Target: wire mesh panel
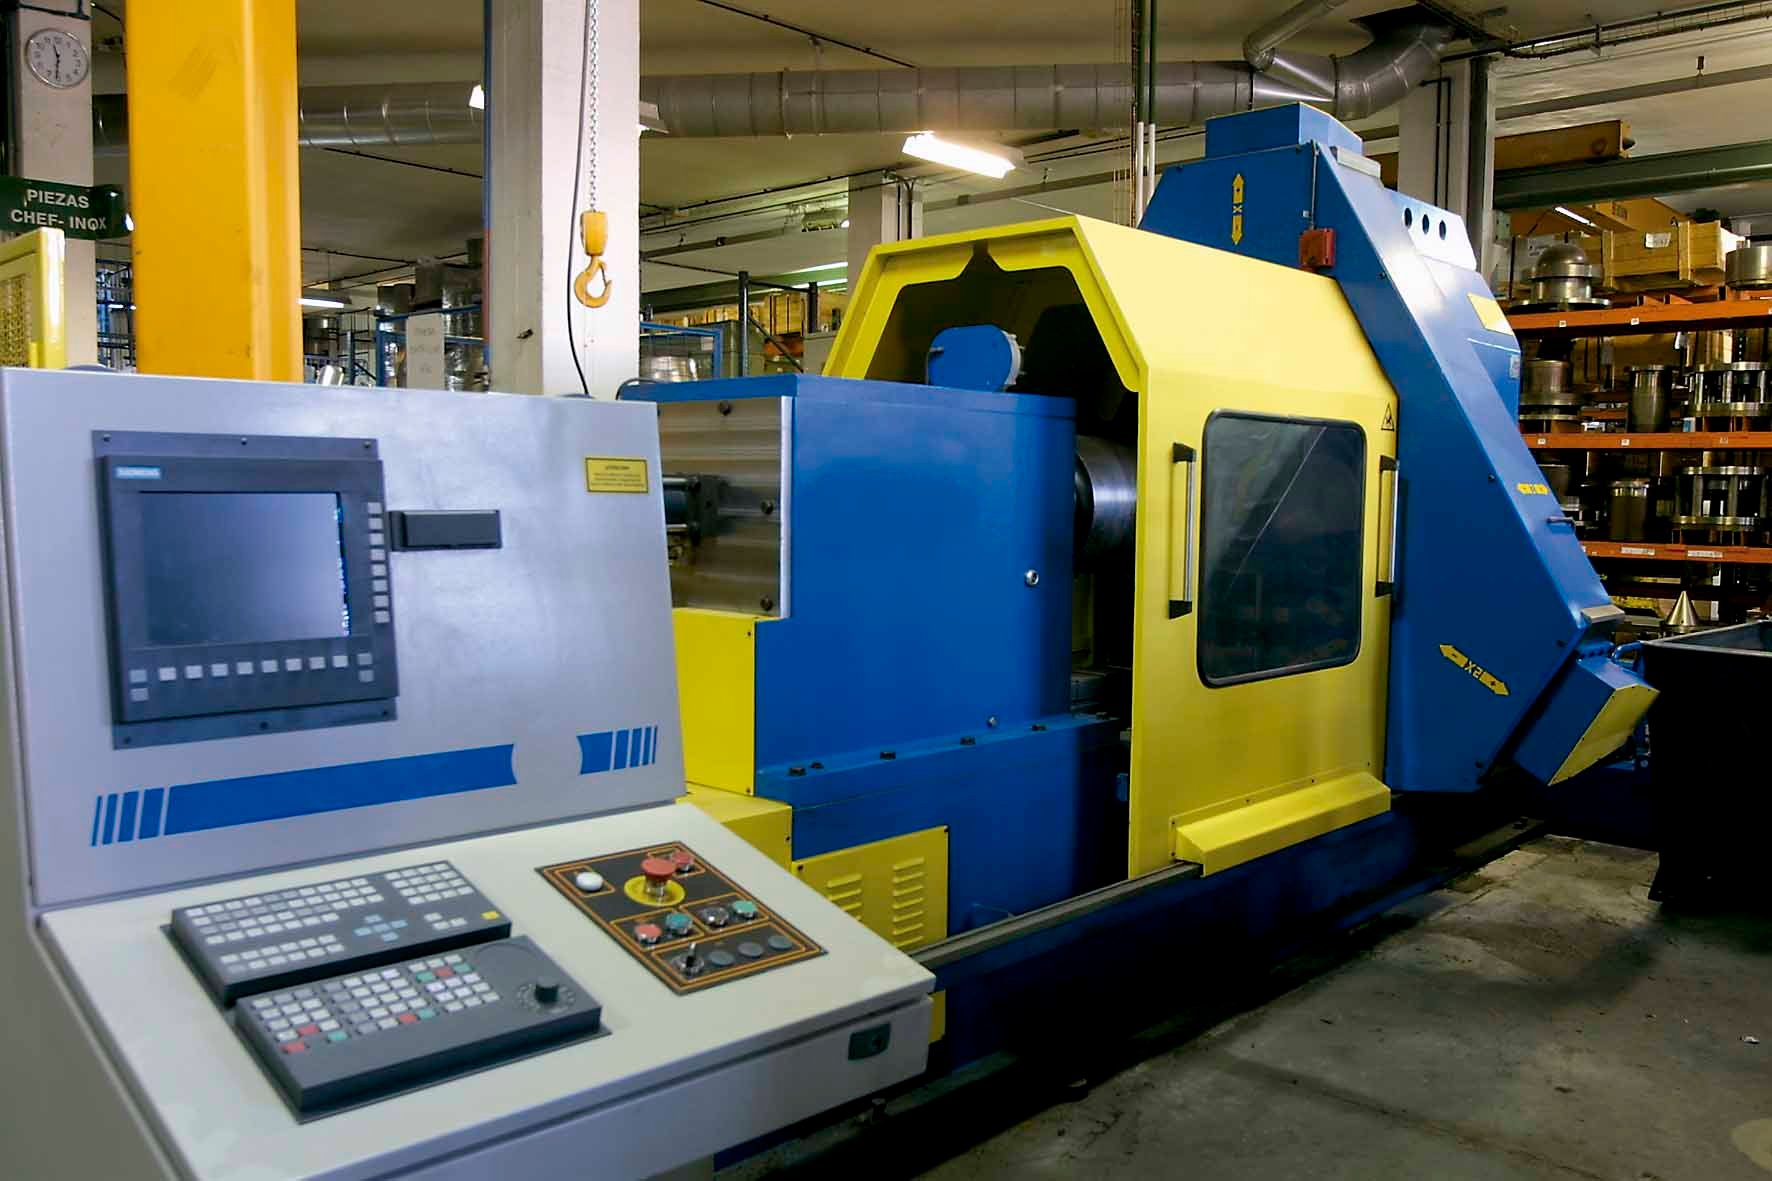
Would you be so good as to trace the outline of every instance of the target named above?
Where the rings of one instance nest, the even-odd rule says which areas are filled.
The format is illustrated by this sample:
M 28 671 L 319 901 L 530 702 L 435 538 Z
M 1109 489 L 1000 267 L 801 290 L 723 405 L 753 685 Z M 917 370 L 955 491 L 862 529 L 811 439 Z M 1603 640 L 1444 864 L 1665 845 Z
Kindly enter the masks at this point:
M 642 323 L 640 339 L 640 377 L 655 381 L 691 381 L 724 376 L 722 360 L 726 353 L 721 326 L 694 328 L 658 324 Z
M 0 365 L 61 369 L 66 363 L 62 300 L 64 238 L 60 229 L 41 229 L 0 245 Z

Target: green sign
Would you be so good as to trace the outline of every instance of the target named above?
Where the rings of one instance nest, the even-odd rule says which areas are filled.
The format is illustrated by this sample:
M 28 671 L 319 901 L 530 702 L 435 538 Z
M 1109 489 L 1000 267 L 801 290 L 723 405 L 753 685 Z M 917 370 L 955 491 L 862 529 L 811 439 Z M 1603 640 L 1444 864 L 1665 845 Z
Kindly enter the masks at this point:
M 119 237 L 126 233 L 122 192 L 113 186 L 84 187 L 71 184 L 0 175 L 0 231 L 24 233 L 41 228 L 61 228 L 69 238 L 98 239 Z

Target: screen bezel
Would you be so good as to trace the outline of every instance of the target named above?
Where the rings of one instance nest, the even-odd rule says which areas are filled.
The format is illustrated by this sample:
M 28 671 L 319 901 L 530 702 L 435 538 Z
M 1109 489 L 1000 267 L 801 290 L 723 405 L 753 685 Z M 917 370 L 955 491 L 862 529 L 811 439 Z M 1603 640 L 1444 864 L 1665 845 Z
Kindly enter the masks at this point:
M 397 685 L 386 546 L 370 544 L 383 536 L 383 473 L 374 440 L 94 432 L 106 583 L 114 744 L 120 748 L 392 718 Z M 324 493 L 338 496 L 344 565 L 344 600 L 351 631 L 343 636 L 168 646 L 149 642 L 141 497 L 170 493 Z M 281 662 L 301 659 L 301 670 L 186 680 L 182 670 L 193 665 Z M 130 670 L 179 668 L 177 682 L 150 681 L 150 701 L 131 700 Z M 325 667 L 311 670 L 306 664 L 314 655 L 325 657 Z M 364 667 L 373 670 L 373 680 L 358 680 Z M 346 664 L 334 668 L 333 656 L 343 654 Z M 371 565 L 381 569 L 377 592 Z

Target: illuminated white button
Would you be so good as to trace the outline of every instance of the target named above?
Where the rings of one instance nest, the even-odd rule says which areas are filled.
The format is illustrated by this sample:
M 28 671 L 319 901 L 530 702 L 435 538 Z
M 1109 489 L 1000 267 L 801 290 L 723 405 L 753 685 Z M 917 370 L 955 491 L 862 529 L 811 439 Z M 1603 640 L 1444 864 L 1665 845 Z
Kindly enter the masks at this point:
M 229 673 L 229 665 L 225 662 L 217 662 L 210 665 L 209 675 L 212 677 L 226 677 Z
M 366 683 L 373 682 L 375 675 L 373 670 L 366 669 L 358 671 L 359 682 Z
M 601 875 L 592 871 L 582 871 L 575 876 L 574 885 L 581 891 L 587 893 L 595 892 L 604 888 L 605 880 Z
M 254 674 L 254 666 L 252 661 L 238 661 L 235 665 L 235 674 L 243 676 Z
M 385 563 L 372 563 L 371 570 L 372 577 L 379 578 L 387 577 L 387 568 Z
M 204 674 L 203 666 L 199 665 L 187 665 L 184 669 L 184 678 L 193 680 L 202 678 Z
M 133 684 L 146 684 L 148 681 L 148 671 L 145 669 L 132 669 L 129 673 L 129 681 Z
M 302 668 L 302 662 L 300 658 L 286 658 L 283 663 L 285 671 L 292 672 L 300 671 Z
M 336 653 L 331 656 L 331 665 L 335 668 L 345 668 L 348 664 L 348 658 L 346 654 L 340 653 Z
M 384 578 L 377 578 L 372 581 L 372 591 L 380 593 L 387 592 L 389 589 L 388 581 Z
M 376 610 L 374 613 L 375 622 L 384 624 L 391 622 L 391 613 L 386 610 Z
M 148 700 L 149 694 L 149 690 L 144 687 L 135 687 L 130 689 L 130 699 L 134 702 L 144 702 Z
M 321 670 L 325 668 L 326 664 L 326 659 L 322 656 L 313 656 L 308 658 L 308 668 L 311 670 Z
M 279 663 L 275 660 L 264 660 L 260 662 L 260 670 L 264 673 L 276 673 L 279 669 Z
M 365 507 L 368 513 L 375 514 L 379 514 L 383 512 L 383 505 L 379 502 L 367 502 Z
M 368 666 L 373 664 L 374 660 L 374 655 L 370 652 L 359 652 L 356 656 L 356 663 L 360 666 Z
M 380 608 L 386 608 L 390 606 L 390 596 L 385 594 L 378 594 L 373 596 L 373 606 Z
M 170 666 L 160 666 L 157 671 L 158 679 L 162 682 L 170 682 L 177 679 L 177 668 Z

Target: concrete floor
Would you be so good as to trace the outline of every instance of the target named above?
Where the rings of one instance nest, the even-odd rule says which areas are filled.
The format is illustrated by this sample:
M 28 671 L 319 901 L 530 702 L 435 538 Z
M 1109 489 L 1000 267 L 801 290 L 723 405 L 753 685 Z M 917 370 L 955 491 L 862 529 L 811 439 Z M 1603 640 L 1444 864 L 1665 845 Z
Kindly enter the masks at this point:
M 1636 1181 L 1751 1179 L 1772 1174 L 1772 922 L 1763 917 L 1678 915 L 1647 901 L 1653 854 L 1548 837 L 1386 917 L 1363 949 L 1262 1005 L 1101 1081 L 1075 1101 L 1047 1107 L 920 1174 L 935 1181 L 1006 1177 L 1373 1178 L 1599 1178 Z

